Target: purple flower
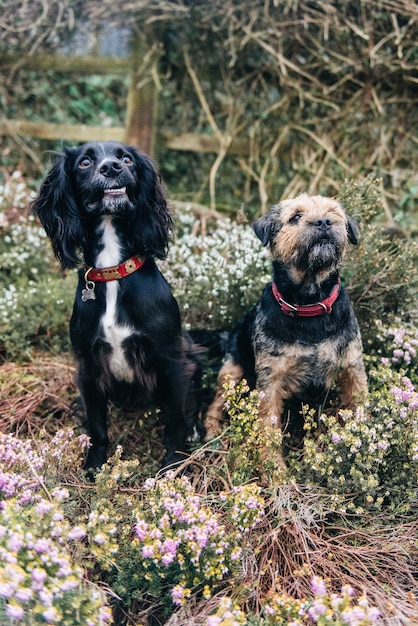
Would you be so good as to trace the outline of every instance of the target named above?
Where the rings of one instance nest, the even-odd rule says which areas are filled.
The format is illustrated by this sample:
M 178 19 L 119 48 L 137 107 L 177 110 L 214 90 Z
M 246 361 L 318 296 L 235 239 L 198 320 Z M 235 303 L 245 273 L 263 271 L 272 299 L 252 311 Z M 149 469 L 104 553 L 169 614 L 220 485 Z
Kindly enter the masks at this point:
M 43 538 L 39 538 L 35 543 L 34 546 L 34 550 L 38 553 L 47 553 L 50 549 L 50 543 L 47 539 Z
M 21 588 L 16 591 L 15 596 L 16 599 L 22 602 L 28 602 L 33 596 L 33 592 L 31 589 L 27 588 Z
M 0 583 L 0 597 L 5 598 L 9 598 L 13 595 L 14 591 L 14 590 L 13 586 L 9 583 Z
M 153 558 L 154 556 L 154 547 L 151 545 L 144 545 L 142 548 L 142 556 L 145 558 Z
M 36 509 L 37 514 L 42 515 L 43 515 L 50 512 L 54 507 L 54 506 L 51 502 L 44 500 L 43 500 L 37 504 Z
M 68 539 L 77 541 L 78 540 L 82 539 L 86 536 L 86 532 L 85 529 L 80 526 L 74 526 L 67 535 Z
M 176 585 L 171 591 L 172 600 L 175 605 L 181 606 L 185 595 L 185 591 L 184 587 L 180 585 Z
M 311 588 L 315 596 L 321 596 L 319 597 L 325 596 L 327 592 L 326 588 L 326 584 L 324 580 L 320 577 L 318 576 L 313 576 L 312 580 L 311 581 Z
M 327 608 L 325 604 L 320 600 L 314 600 L 312 605 L 307 611 L 309 615 L 314 621 L 321 615 L 326 612 Z
M 23 617 L 24 613 L 24 609 L 21 607 L 17 605 L 12 604 L 8 604 L 7 606 L 6 604 L 6 613 L 10 618 L 19 620 Z
M 146 535 L 147 529 L 148 529 L 148 525 L 144 520 L 140 520 L 136 523 L 135 528 L 135 533 L 137 537 L 140 541 L 143 541 Z
M 36 583 L 41 583 L 47 578 L 47 574 L 46 571 L 40 568 L 37 568 L 33 569 L 31 574 L 32 580 Z
M 170 553 L 166 553 L 161 557 L 161 561 L 163 565 L 167 567 L 169 565 L 174 561 L 175 557 L 176 556 Z

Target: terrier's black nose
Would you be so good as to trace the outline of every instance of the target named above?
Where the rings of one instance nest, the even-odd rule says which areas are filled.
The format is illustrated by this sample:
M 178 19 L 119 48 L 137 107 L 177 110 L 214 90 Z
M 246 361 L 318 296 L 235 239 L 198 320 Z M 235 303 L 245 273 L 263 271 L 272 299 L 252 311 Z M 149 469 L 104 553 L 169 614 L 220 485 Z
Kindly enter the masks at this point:
M 314 226 L 316 226 L 319 230 L 326 231 L 331 228 L 332 224 L 332 221 L 328 218 L 320 218 L 314 222 Z

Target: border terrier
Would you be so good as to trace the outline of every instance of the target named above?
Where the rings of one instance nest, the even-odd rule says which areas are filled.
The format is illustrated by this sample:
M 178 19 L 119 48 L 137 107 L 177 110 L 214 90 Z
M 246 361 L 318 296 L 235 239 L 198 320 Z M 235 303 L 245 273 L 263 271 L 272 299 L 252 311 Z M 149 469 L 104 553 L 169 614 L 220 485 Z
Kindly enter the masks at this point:
M 290 436 L 300 443 L 303 436 L 303 421 L 300 415 L 302 404 L 323 407 L 334 384 L 339 388 L 340 406 L 353 409 L 356 396 L 367 393 L 367 379 L 362 356 L 362 343 L 358 323 L 348 296 L 340 281 L 339 268 L 348 243 L 357 244 L 359 235 L 357 226 L 336 200 L 327 197 L 302 194 L 296 198 L 283 201 L 271 208 L 268 214 L 257 219 L 253 225 L 254 231 L 264 246 L 269 246 L 272 259 L 272 281 L 266 285 L 258 303 L 232 331 L 223 363 L 219 373 L 216 395 L 207 412 L 206 423 L 207 439 L 219 435 L 223 411 L 223 385 L 229 378 L 236 382 L 245 378 L 252 389 L 256 388 L 261 392 L 259 414 L 266 425 L 282 428 L 286 421 Z

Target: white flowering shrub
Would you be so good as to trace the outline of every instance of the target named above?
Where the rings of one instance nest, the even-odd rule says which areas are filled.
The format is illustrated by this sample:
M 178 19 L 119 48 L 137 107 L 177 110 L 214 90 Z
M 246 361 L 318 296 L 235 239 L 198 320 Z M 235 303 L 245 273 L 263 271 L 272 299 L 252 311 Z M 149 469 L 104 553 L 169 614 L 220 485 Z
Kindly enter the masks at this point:
M 185 322 L 191 328 L 222 328 L 230 326 L 245 314 L 248 309 L 258 300 L 265 284 L 270 280 L 271 272 L 269 256 L 249 225 L 243 225 L 225 217 L 208 226 L 207 232 L 203 233 L 199 228 L 200 221 L 192 214 L 184 212 L 177 215 L 178 236 L 170 248 L 168 260 L 162 264 L 162 271 L 172 286 Z

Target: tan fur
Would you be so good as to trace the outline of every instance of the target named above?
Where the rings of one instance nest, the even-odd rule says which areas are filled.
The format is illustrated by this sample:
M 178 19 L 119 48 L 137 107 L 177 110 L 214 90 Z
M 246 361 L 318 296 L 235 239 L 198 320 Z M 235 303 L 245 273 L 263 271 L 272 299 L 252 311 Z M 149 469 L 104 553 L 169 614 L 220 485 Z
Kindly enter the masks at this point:
M 217 389 L 215 397 L 207 411 L 205 420 L 206 438 L 208 440 L 215 438 L 221 433 L 221 425 L 224 403 L 224 385 L 229 379 L 235 382 L 239 382 L 243 377 L 243 372 L 242 368 L 231 360 L 227 360 L 223 365 L 218 375 L 217 385 Z

